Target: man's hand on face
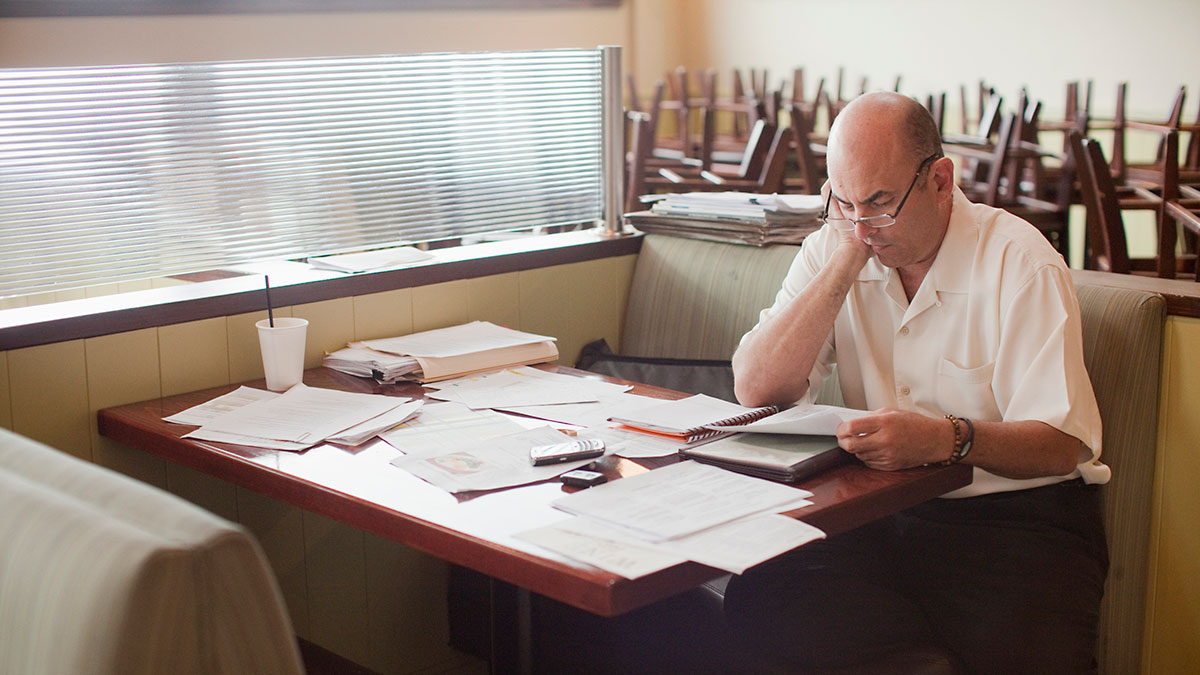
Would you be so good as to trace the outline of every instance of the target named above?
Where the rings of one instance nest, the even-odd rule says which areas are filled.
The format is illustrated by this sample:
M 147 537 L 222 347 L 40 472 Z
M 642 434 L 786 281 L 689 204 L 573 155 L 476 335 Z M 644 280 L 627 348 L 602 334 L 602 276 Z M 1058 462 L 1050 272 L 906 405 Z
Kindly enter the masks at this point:
M 839 446 L 854 455 L 869 467 L 882 470 L 898 470 L 942 461 L 948 458 L 954 443 L 953 427 L 946 419 L 930 417 L 917 413 L 885 408 L 871 414 L 841 423 L 836 430 Z
M 855 228 L 846 229 L 834 228 L 838 235 L 839 249 L 847 251 L 853 258 L 855 262 L 852 266 L 855 273 L 863 267 L 872 254 L 870 246 L 857 237 Z M 835 200 L 829 200 L 830 215 L 837 217 L 843 217 L 839 203 Z M 821 188 L 822 197 L 828 200 L 830 187 L 828 181 Z

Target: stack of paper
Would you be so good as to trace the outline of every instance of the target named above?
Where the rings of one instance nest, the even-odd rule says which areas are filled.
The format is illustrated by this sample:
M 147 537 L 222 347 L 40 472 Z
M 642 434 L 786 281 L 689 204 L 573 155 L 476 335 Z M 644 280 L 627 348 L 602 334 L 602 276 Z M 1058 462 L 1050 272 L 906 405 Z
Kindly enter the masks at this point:
M 388 384 L 395 382 L 420 367 L 416 359 L 374 350 L 357 343 L 352 343 L 347 347 L 328 354 L 323 361 L 323 365 L 340 372 L 363 377 L 371 377 L 381 383 Z
M 737 192 L 696 192 L 652 197 L 654 202 L 650 210 L 626 214 L 629 223 L 642 231 L 761 246 L 776 243 L 800 243 L 806 235 L 821 227 L 820 216 L 824 203 L 819 195 L 774 195 Z
M 369 340 L 350 344 L 348 348 L 329 354 L 323 364 L 327 367 L 354 375 L 371 376 L 382 382 L 392 382 L 399 378 L 430 382 L 496 369 L 552 361 L 559 358 L 555 338 L 513 330 L 482 321 L 477 321 L 466 324 L 390 338 Z
M 430 253 L 411 247 L 398 247 L 386 249 L 320 257 L 308 258 L 308 264 L 316 268 L 351 273 L 355 273 L 380 270 L 429 261 L 434 258 Z
M 183 437 L 257 447 L 298 451 L 325 441 L 347 445 L 357 445 L 404 422 L 417 414 L 423 402 L 406 398 L 347 392 L 309 387 L 300 383 L 281 395 L 245 387 L 164 419 L 169 422 L 201 425 Z

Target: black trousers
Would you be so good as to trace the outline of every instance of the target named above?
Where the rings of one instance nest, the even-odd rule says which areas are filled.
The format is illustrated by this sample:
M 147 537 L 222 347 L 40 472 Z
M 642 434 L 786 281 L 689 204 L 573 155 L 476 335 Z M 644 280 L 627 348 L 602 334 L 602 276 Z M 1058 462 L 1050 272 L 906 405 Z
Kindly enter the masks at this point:
M 1099 609 L 1108 563 L 1098 488 L 1077 480 L 1046 487 L 963 499 L 937 499 L 860 528 L 796 549 L 734 577 L 727 588 L 724 607 L 737 638 L 747 650 L 771 662 L 803 667 L 851 666 L 907 646 L 938 646 L 953 652 L 972 673 L 1094 673 Z

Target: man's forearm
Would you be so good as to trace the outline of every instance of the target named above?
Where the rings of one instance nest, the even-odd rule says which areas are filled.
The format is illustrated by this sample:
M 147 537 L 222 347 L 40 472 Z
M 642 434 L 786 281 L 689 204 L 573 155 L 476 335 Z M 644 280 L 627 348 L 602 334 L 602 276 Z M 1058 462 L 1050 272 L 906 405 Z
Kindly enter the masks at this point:
M 754 406 L 791 403 L 803 396 L 807 388 L 807 379 L 846 296 L 866 259 L 865 253 L 850 246 L 842 246 L 810 283 L 777 314 L 761 325 L 749 335 L 733 356 L 736 396 L 743 405 Z

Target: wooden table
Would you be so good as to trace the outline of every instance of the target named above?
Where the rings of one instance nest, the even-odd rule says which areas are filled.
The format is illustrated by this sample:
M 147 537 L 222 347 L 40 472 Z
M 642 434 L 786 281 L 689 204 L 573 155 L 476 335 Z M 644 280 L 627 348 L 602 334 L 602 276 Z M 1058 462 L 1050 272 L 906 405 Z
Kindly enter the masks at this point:
M 401 453 L 378 439 L 352 449 L 323 445 L 295 453 L 181 439 L 192 427 L 163 423 L 162 418 L 232 390 L 234 385 L 99 410 L 99 430 L 102 435 L 262 494 L 382 536 L 450 562 L 602 616 L 614 616 L 682 592 L 724 573 L 696 563 L 684 564 L 632 581 L 515 540 L 512 534 L 562 518 L 549 504 L 565 490 L 556 481 L 487 493 L 468 499 L 457 498 L 388 463 Z M 844 531 L 969 484 L 970 466 L 928 467 L 896 472 L 875 471 L 853 463 L 815 476 L 798 485 L 813 492 L 814 505 L 794 512 L 795 516 L 831 534 Z M 385 385 L 318 367 L 305 373 L 304 382 L 311 386 L 402 396 L 420 396 L 422 389 L 415 384 Z M 601 466 L 611 478 L 636 474 L 675 459 L 633 460 L 610 457 Z M 679 398 L 679 393 L 642 385 L 633 392 L 663 398 Z M 561 373 L 601 377 L 564 367 L 548 367 Z

